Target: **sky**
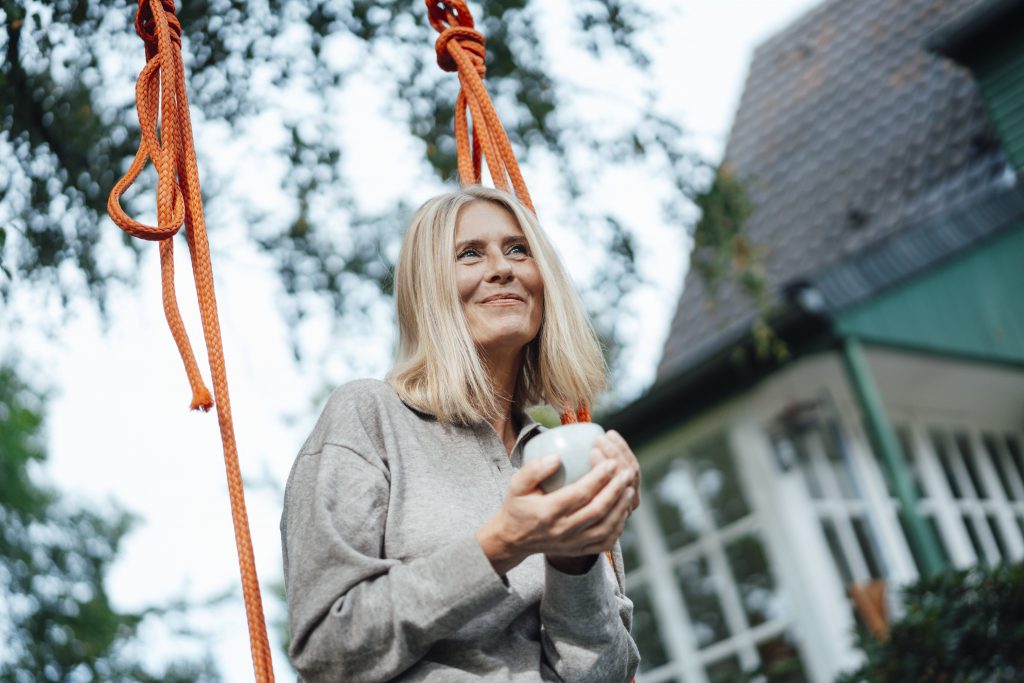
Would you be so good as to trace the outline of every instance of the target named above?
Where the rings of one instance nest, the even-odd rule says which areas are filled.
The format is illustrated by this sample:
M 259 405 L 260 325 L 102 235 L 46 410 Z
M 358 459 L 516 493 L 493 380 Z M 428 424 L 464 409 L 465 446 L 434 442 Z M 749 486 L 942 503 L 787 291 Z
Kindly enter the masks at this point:
M 190 392 L 160 307 L 156 248 L 147 253 L 137 289 L 117 293 L 106 324 L 87 308 L 76 311 L 53 338 L 31 324 L 17 333 L 16 344 L 30 372 L 52 388 L 47 417 L 49 453 L 46 476 L 74 499 L 108 508 L 115 505 L 136 514 L 142 521 L 125 542 L 107 583 L 115 605 L 128 610 L 180 596 L 200 602 L 238 586 L 238 573 L 216 416 L 188 411 Z M 309 325 L 304 343 L 327 352 L 316 365 L 295 363 L 275 302 L 280 293 L 270 267 L 255 251 L 215 242 L 211 245 L 233 410 L 259 576 L 264 586 L 281 581 L 280 491 L 299 447 L 315 421 L 326 385 L 363 376 L 382 377 L 389 364 L 393 322 L 386 311 L 371 329 L 334 340 L 327 325 Z M 699 151 L 718 160 L 734 115 L 753 48 L 816 4 L 814 0 L 677 0 L 659 30 L 660 42 L 651 70 L 662 91 L 662 106 L 692 134 Z M 651 383 L 685 275 L 687 242 L 678 230 L 662 225 L 655 209 L 628 203 L 648 183 L 645 177 L 626 177 L 605 193 L 608 201 L 651 213 L 638 259 L 653 283 L 633 303 L 641 327 L 626 351 L 625 395 L 636 395 Z M 410 184 L 416 178 L 403 176 L 401 157 L 415 151 L 401 144 L 368 147 L 368 131 L 381 124 L 370 91 L 363 108 L 342 108 L 348 153 L 346 163 L 359 164 L 365 188 Z M 253 680 L 244 613 L 240 597 L 196 613 L 189 625 L 201 631 L 228 683 Z M 174 625 L 148 620 L 139 647 L 140 657 L 157 665 L 189 645 L 174 635 Z M 178 293 L 187 329 L 196 342 L 202 339 L 186 260 L 178 262 Z M 576 77 L 593 79 L 596 104 L 614 118 L 615 87 L 598 68 Z M 199 122 L 197 134 L 244 155 L 253 140 L 234 140 L 215 122 Z M 570 236 L 550 230 L 573 276 L 587 269 Z M 533 180 L 525 169 L 541 216 L 554 200 L 544 195 L 543 168 Z M 254 201 L 273 194 L 264 174 L 250 176 Z M 292 680 L 291 671 L 275 644 L 275 669 L 278 680 Z M 264 596 L 268 622 L 283 620 L 283 606 Z M 43 305 L 33 314 L 38 321 L 59 318 L 56 307 Z M 555 68 L 575 69 L 563 59 Z

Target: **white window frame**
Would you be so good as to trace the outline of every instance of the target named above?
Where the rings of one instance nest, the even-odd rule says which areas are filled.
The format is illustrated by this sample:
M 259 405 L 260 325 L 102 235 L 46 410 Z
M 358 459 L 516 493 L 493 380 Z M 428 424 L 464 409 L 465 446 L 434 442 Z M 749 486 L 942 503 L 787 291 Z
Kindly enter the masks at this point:
M 723 548 L 732 535 L 756 529 L 778 589 L 786 596 L 793 613 L 784 628 L 795 630 L 805 671 L 814 683 L 830 683 L 839 673 L 859 665 L 862 655 L 853 642 L 855 622 L 847 595 L 819 521 L 822 513 L 863 516 L 890 594 L 889 608 L 898 608 L 898 594 L 919 575 L 898 517 L 898 503 L 888 491 L 885 475 L 862 425 L 862 414 L 840 355 L 830 351 L 799 359 L 743 395 L 638 449 L 643 465 L 684 452 L 691 445 L 717 431 L 724 431 L 751 514 L 734 530 L 727 526 L 714 532 L 712 540 L 700 539 L 712 570 L 726 577 L 734 590 Z M 1021 534 L 1021 543 L 1010 541 L 1007 555 L 1024 556 L 1024 532 L 1015 519 L 1024 519 L 1024 476 L 1010 465 L 1006 446 L 1001 443 L 996 452 L 1016 501 L 1000 497 L 974 502 L 954 499 L 927 432 L 932 424 L 967 427 L 972 451 L 987 453 L 980 435 L 992 427 L 1017 434 L 1024 445 L 1024 392 L 1019 391 L 1024 374 L 995 367 L 868 346 L 866 353 L 869 367 L 894 428 L 906 426 L 921 488 L 925 490 L 918 509 L 933 520 L 955 567 L 967 567 L 979 562 L 960 515 L 967 508 L 994 515 L 1005 538 L 1014 539 L 1013 529 Z M 631 520 L 643 568 L 627 577 L 627 587 L 644 581 L 652 592 L 652 606 L 670 663 L 641 677 L 640 683 L 682 680 L 691 683 L 708 683 L 702 667 L 715 657 L 736 652 L 744 666 L 756 660 L 750 645 L 762 635 L 754 628 L 699 650 L 673 567 L 686 556 L 698 552 L 690 547 L 670 552 L 665 546 L 654 510 L 641 505 Z M 816 399 L 825 394 L 830 398 L 860 500 L 814 501 L 798 468 L 786 468 L 775 455 L 769 435 L 771 423 L 789 403 Z M 746 618 L 738 599 L 722 597 L 720 607 L 730 627 Z M 978 473 L 989 490 L 999 492 L 999 475 L 986 457 L 979 460 Z M 814 456 L 823 480 L 835 495 L 837 483 L 829 480 L 827 456 L 822 452 Z M 857 556 L 852 527 L 839 535 L 850 556 Z M 855 579 L 868 576 L 863 562 L 853 573 Z
M 798 582 L 788 581 L 779 567 L 772 540 L 777 534 L 764 519 L 745 469 L 745 457 L 738 456 L 737 419 L 742 400 L 729 403 L 689 424 L 673 430 L 640 449 L 639 456 L 645 469 L 668 458 L 683 456 L 695 443 L 722 432 L 750 510 L 744 517 L 719 528 L 702 530 L 698 540 L 672 551 L 667 548 L 653 507 L 641 504 L 630 520 L 631 530 L 637 535 L 639 555 L 644 566 L 627 576 L 627 590 L 645 583 L 654 595 L 652 605 L 669 663 L 638 676 L 638 683 L 659 683 L 670 680 L 681 680 L 687 683 L 709 683 L 704 668 L 726 657 L 736 657 L 744 670 L 756 667 L 759 661 L 757 645 L 792 628 L 800 640 L 799 653 L 806 672 L 814 683 L 825 683 L 827 679 L 814 670 L 817 658 L 805 637 L 810 634 L 798 624 L 799 596 L 807 588 Z M 758 536 L 777 590 L 783 593 L 790 606 L 790 615 L 750 627 L 735 578 L 725 552 L 727 544 L 749 534 Z M 710 573 L 717 579 L 716 594 L 730 635 L 701 649 L 690 622 L 685 601 L 675 571 L 681 563 L 699 557 L 707 558 Z M 644 497 L 649 500 L 652 494 L 645 490 Z

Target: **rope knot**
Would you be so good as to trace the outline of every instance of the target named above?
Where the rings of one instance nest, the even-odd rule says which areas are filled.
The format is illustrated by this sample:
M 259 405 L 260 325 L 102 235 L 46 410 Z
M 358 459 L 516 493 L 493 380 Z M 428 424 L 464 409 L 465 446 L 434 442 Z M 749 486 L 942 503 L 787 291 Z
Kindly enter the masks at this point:
M 142 138 L 131 166 L 110 192 L 107 207 L 111 219 L 123 230 L 136 237 L 159 242 L 163 306 L 168 325 L 183 362 L 193 393 L 191 408 L 206 411 L 216 403 L 247 620 L 254 673 L 258 683 L 273 683 L 273 665 L 256 571 L 231 412 L 224 355 L 207 234 L 181 54 L 181 24 L 174 14 L 174 0 L 139 0 L 135 21 L 136 31 L 145 44 L 146 62 L 136 82 L 136 105 Z M 213 396 L 205 386 L 178 308 L 174 282 L 174 235 L 184 223 L 214 391 Z M 124 212 L 120 199 L 146 165 L 151 158 L 157 171 L 157 227 L 144 225 Z
M 463 48 L 468 55 L 474 68 L 481 77 L 485 74 L 486 39 L 475 27 L 473 18 L 464 0 L 424 0 L 428 10 L 428 18 L 432 27 L 440 34 L 435 44 L 438 65 L 443 71 L 454 72 L 459 69 L 453 51 Z M 455 41 L 455 46 L 451 45 L 451 41 Z
M 492 180 L 497 188 L 514 193 L 527 208 L 533 211 L 533 205 L 506 132 L 493 106 L 483 80 L 485 72 L 486 41 L 481 33 L 475 29 L 473 18 L 464 0 L 425 0 L 429 23 L 440 34 L 435 44 L 438 65 L 443 70 L 458 73 L 460 91 L 456 100 L 454 123 L 459 176 L 463 185 L 480 184 L 482 175 L 482 165 L 485 160 Z M 472 131 L 468 122 L 472 114 Z
M 451 41 L 453 41 L 467 53 L 477 73 L 482 77 L 486 74 L 485 58 L 486 54 L 486 41 L 483 35 L 474 28 L 457 26 L 444 29 L 439 36 L 435 44 L 438 65 L 443 71 L 454 72 L 459 69 L 452 53 Z
M 156 20 L 149 0 L 138 0 L 138 8 L 135 21 L 136 32 L 146 45 L 147 55 L 150 59 L 157 52 L 158 42 Z M 180 23 L 175 13 L 174 0 L 159 0 L 167 20 L 170 31 L 170 38 L 176 47 L 181 48 L 181 37 L 182 31 Z

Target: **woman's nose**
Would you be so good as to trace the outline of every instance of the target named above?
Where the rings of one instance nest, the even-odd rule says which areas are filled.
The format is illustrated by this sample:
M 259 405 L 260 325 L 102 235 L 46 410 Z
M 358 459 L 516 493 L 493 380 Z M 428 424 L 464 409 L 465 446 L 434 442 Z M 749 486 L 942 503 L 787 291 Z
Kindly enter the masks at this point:
M 503 255 L 490 258 L 490 270 L 489 279 L 493 281 L 503 281 L 512 277 L 513 272 L 512 263 Z

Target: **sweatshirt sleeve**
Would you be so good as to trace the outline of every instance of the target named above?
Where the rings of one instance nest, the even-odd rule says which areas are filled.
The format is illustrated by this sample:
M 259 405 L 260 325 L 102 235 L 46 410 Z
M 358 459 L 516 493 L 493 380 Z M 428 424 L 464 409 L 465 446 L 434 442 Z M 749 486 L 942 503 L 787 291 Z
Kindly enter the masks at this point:
M 561 572 L 545 561 L 545 587 L 541 602 L 542 643 L 545 657 L 562 680 L 583 683 L 628 683 L 634 676 L 639 664 L 639 651 L 630 634 L 633 610 L 632 602 L 624 595 L 624 576 L 620 549 L 617 542 L 610 562 L 604 554 L 583 575 L 572 575 Z
M 381 461 L 343 446 L 327 443 L 318 451 L 299 455 L 286 488 L 282 528 L 286 589 L 292 640 L 288 654 L 306 683 L 377 681 L 392 679 L 421 659 L 435 642 L 454 633 L 461 625 L 500 602 L 509 593 L 472 534 L 455 540 L 432 553 L 406 562 L 381 557 L 389 495 L 388 469 Z

